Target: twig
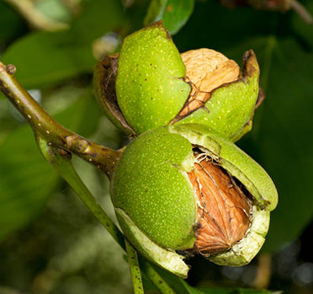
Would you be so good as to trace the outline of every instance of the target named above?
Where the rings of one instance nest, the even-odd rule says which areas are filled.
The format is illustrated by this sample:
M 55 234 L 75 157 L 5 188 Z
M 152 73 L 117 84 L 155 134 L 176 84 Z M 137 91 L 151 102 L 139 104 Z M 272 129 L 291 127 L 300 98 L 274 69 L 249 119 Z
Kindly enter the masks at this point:
M 291 8 L 296 11 L 296 12 L 303 20 L 304 21 L 308 24 L 312 24 L 313 22 L 313 18 L 309 11 L 305 8 L 302 4 L 295 0 L 291 0 L 290 5 Z
M 140 259 L 140 263 L 143 271 L 148 277 L 151 281 L 158 289 L 162 294 L 176 294 L 176 293 L 167 283 L 159 274 L 146 260 Z
M 142 278 L 140 268 L 139 266 L 137 253 L 133 246 L 126 240 L 125 240 L 127 255 L 128 253 L 128 261 L 130 268 L 132 280 L 133 284 L 134 294 L 144 294 L 144 291 L 142 282 Z
M 0 62 L 0 90 L 3 92 L 31 126 L 35 133 L 39 135 L 47 141 L 49 145 L 54 146 L 75 154 L 81 158 L 94 165 L 106 173 L 110 179 L 115 167 L 123 151 L 121 150 L 116 151 L 91 141 L 67 129 L 55 121 L 31 96 L 18 82 L 13 75 L 15 71 L 15 67 L 11 65 L 6 66 Z
M 37 143 L 43 155 L 46 159 L 68 183 L 88 208 L 121 247 L 121 248 L 127 252 L 133 282 L 134 292 L 136 294 L 144 294 L 140 270 L 136 251 L 128 241 L 124 239 L 124 236 L 119 229 L 106 213 L 85 185 L 77 174 L 73 166 L 70 158 L 60 150 L 59 150 L 54 147 L 48 146 L 47 142 L 39 137 L 37 137 Z M 145 259 L 141 258 L 140 262 L 144 272 L 148 278 L 152 281 L 162 294 L 176 294 L 165 281 Z
M 72 164 L 71 157 L 67 156 L 68 155 L 61 150 L 54 147 L 49 146 L 47 142 L 39 136 L 36 139 L 40 150 L 45 158 L 57 171 L 66 181 L 73 189 L 80 198 L 93 214 L 107 230 L 120 246 L 125 250 L 124 236 L 123 235 L 115 224 L 106 213 L 86 186 L 76 172 Z
M 121 247 L 125 250 L 126 248 L 123 234 L 102 208 L 77 174 L 72 165 L 70 151 L 88 162 L 96 165 L 107 174 L 110 179 L 112 175 L 115 167 L 122 153 L 122 150 L 115 151 L 90 141 L 67 129 L 52 119 L 18 82 L 13 75 L 16 70 L 15 66 L 11 65 L 6 66 L 0 62 L 0 89 L 8 98 L 24 117 L 33 129 L 39 147 L 45 158 L 71 186 L 88 208 L 97 218 Z M 176 294 L 154 269 L 147 260 L 142 259 L 141 264 L 147 276 L 158 288 L 162 294 Z M 139 294 L 141 292 L 134 292 Z
M 63 30 L 69 28 L 69 27 L 66 23 L 54 21 L 55 20 L 50 19 L 37 9 L 36 8 L 33 2 L 28 0 L 3 0 L 5 1 L 9 4 L 16 8 L 19 12 L 28 22 L 31 26 L 37 29 L 41 30 L 50 31 L 54 31 Z
M 267 288 L 270 281 L 271 275 L 271 269 L 272 257 L 270 253 L 263 253 L 259 256 L 258 260 L 258 264 L 256 276 L 253 282 L 253 287 L 257 289 L 265 289 Z

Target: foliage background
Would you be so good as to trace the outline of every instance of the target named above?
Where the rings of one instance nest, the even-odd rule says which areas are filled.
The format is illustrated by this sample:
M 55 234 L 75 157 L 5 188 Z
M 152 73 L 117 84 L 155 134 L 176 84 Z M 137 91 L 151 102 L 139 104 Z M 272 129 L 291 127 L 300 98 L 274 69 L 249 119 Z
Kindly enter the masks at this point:
M 244 51 L 252 49 L 256 52 L 261 68 L 261 85 L 267 97 L 256 113 L 253 130 L 240 141 L 239 145 L 265 168 L 276 183 L 280 197 L 279 207 L 272 213 L 271 226 L 267 241 L 259 259 L 248 266 L 236 269 L 216 266 L 199 257 L 190 260 L 192 268 L 188 282 L 192 285 L 224 287 L 256 287 L 260 271 L 265 278 L 264 268 L 270 270 L 270 275 L 263 285 L 272 290 L 283 290 L 287 293 L 313 293 L 313 257 L 311 251 L 313 244 L 309 237 L 312 233 L 313 197 L 311 190 L 313 171 L 313 84 L 312 79 L 313 57 L 313 26 L 306 23 L 292 10 L 285 13 L 255 10 L 249 7 L 229 9 L 212 0 L 194 1 L 170 1 L 174 6 L 183 3 L 181 15 L 167 13 L 165 24 L 174 31 L 173 40 L 181 52 L 204 47 L 215 49 L 240 63 Z M 44 160 L 37 149 L 31 130 L 4 97 L 0 96 L 0 293 L 131 293 L 131 284 L 127 266 L 122 252 L 105 231 L 93 218 L 80 201 Z M 123 37 L 156 17 L 150 9 L 147 17 L 148 0 L 127 1 L 107 0 L 96 0 L 68 1 L 46 0 L 36 7 L 51 20 L 68 24 L 69 29 L 53 32 L 35 29 L 30 21 L 5 0 L 0 3 L 0 59 L 4 64 L 12 63 L 17 66 L 17 78 L 40 102 L 49 113 L 68 128 L 109 147 L 118 148 L 128 141 L 101 114 L 94 100 L 92 90 L 92 71 L 98 59 L 109 53 L 118 52 Z M 77 159 L 75 165 L 84 181 L 112 217 L 114 217 L 108 193 L 108 183 L 104 175 Z M 302 0 L 302 4 L 313 14 L 313 2 Z M 147 284 L 153 294 L 154 289 Z

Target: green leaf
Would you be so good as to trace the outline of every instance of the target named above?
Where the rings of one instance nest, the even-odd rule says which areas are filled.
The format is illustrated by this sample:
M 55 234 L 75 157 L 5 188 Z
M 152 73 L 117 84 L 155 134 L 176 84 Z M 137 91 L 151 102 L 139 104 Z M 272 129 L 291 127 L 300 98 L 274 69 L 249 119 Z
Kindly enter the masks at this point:
M 25 24 L 23 20 L 17 12 L 13 10 L 13 8 L 9 6 L 5 3 L 2 1 L 0 1 L 0 54 L 1 57 L 1 52 L 8 44 L 10 42 L 15 38 L 22 32 L 25 30 Z M 9 24 L 11 25 L 6 25 Z
M 107 1 L 98 1 L 94 0 L 85 3 L 80 17 L 74 20 L 70 30 L 59 32 L 39 32 L 30 34 L 14 43 L 4 54 L 1 59 L 4 64 L 13 63 L 17 68 L 16 77 L 23 86 L 28 89 L 35 88 L 41 88 L 62 83 L 65 80 L 76 76 L 83 73 L 92 73 L 96 61 L 92 53 L 92 41 L 96 38 L 100 37 L 109 31 L 117 28 L 123 21 L 123 16 L 120 5 L 117 1 L 113 0 Z
M 313 31 L 312 24 L 308 25 L 298 14 L 294 13 L 291 20 L 295 34 L 300 42 L 302 41 L 304 46 L 306 50 L 312 50 L 313 46 Z M 313 2 L 311 1 L 301 1 L 301 3 L 307 10 L 312 17 L 313 15 Z
M 13 231 L 27 224 L 43 207 L 48 199 L 51 191 L 57 182 L 57 175 L 44 160 L 39 152 L 33 136 L 32 131 L 27 125 L 12 133 L 0 147 L 0 152 L 1 156 L 0 163 L 0 240 Z
M 73 21 L 71 29 L 68 34 L 68 37 L 71 43 L 72 42 L 80 44 L 87 44 L 91 45 L 91 42 L 97 38 L 102 37 L 106 33 L 110 31 L 116 31 L 122 28 L 125 24 L 125 15 L 123 11 L 123 7 L 121 1 L 111 0 L 92 0 L 90 1 L 83 1 L 82 10 L 82 14 L 78 18 Z
M 56 0 L 43 0 L 36 3 L 35 2 L 35 7 L 47 17 L 50 19 L 55 20 L 53 21 L 68 22 L 71 18 L 71 12 L 69 8 L 65 4 L 60 1 Z
M 311 188 L 313 169 L 313 126 L 312 122 L 313 94 L 312 74 L 313 62 L 313 26 L 305 24 L 293 10 L 283 14 L 257 11 L 250 8 L 239 8 L 235 10 L 226 10 L 213 1 L 208 1 L 204 3 L 197 2 L 195 7 L 196 15 L 175 37 L 176 46 L 181 49 L 209 47 L 220 51 L 227 56 L 240 62 L 244 51 L 251 49 L 255 51 L 261 70 L 260 74 L 261 86 L 265 92 L 266 98 L 261 107 L 256 111 L 252 131 L 239 141 L 239 145 L 258 162 L 263 166 L 273 179 L 278 190 L 279 198 L 278 206 L 271 214 L 271 222 L 264 249 L 268 251 L 276 251 L 286 243 L 297 238 L 312 219 L 313 215 L 313 200 Z M 313 10 L 311 1 L 307 1 L 307 6 L 312 14 Z M 205 33 L 194 36 L 205 28 Z
M 57 174 L 42 157 L 35 142 L 34 136 L 30 127 L 26 125 L 11 133 L 0 146 L 0 240 L 10 233 L 19 229 L 25 226 L 40 213 L 51 195 L 57 186 L 59 178 Z M 82 130 L 85 135 L 89 135 L 96 125 L 95 121 L 99 118 L 99 112 L 96 107 L 95 102 L 90 103 L 91 96 L 78 100 L 75 104 L 56 116 L 56 119 L 68 127 L 73 130 Z M 95 109 L 98 111 L 98 115 L 96 115 Z
M 268 78 L 267 95 L 262 112 L 258 134 L 257 148 L 260 160 L 275 182 L 280 196 L 279 204 L 277 208 L 272 214 L 270 231 L 265 244 L 267 250 L 276 250 L 285 242 L 291 241 L 298 237 L 312 218 L 313 214 L 313 199 L 310 187 L 312 182 L 313 166 L 313 126 L 312 121 L 313 97 L 313 89 L 311 79 L 311 69 L 313 65 L 313 57 L 312 52 L 306 52 L 296 40 L 289 38 L 278 42 L 274 49 L 272 62 Z
M 277 291 L 263 290 L 245 289 L 240 288 L 236 289 L 232 289 L 214 288 L 210 289 L 204 288 L 198 288 L 202 291 L 198 293 L 209 294 L 279 294 L 283 292 Z M 193 294 L 192 292 L 189 294 Z
M 152 0 L 149 6 L 146 16 L 144 20 L 144 25 L 146 26 L 151 24 L 156 21 L 163 20 L 163 24 L 172 35 L 177 33 L 185 24 L 188 20 L 193 10 L 194 4 L 194 0 Z
M 90 47 L 88 45 L 84 46 L 77 46 L 71 43 L 69 44 L 66 43 L 67 33 L 63 32 L 52 33 L 46 32 L 38 32 L 29 35 L 13 44 L 5 53 L 2 59 L 4 64 L 13 63 L 17 68 L 16 77 L 23 86 L 28 89 L 37 88 L 41 88 L 59 83 L 74 76 L 84 72 L 91 72 L 94 65 L 94 60 L 92 56 Z
M 182 283 L 189 294 L 277 294 L 281 292 L 275 292 L 268 290 L 261 290 L 245 289 L 239 288 L 235 289 L 215 288 L 196 288 L 192 287 L 185 282 L 186 281 L 181 280 L 181 284 Z
M 278 250 L 284 244 L 293 240 L 299 236 L 307 224 L 311 221 L 313 214 L 313 199 L 310 188 L 311 178 L 313 171 L 313 135 L 312 113 L 313 105 L 313 87 L 311 81 L 311 69 L 313 65 L 313 57 L 312 52 L 308 52 L 294 37 L 283 38 L 273 36 L 254 38 L 233 49 L 231 53 L 236 54 L 246 48 L 254 48 L 261 67 L 261 84 L 267 96 L 261 108 L 257 110 L 251 134 L 239 143 L 248 153 L 262 165 L 271 176 L 278 190 L 279 198 L 278 206 L 271 214 L 271 224 L 263 250 L 272 251 Z
M 181 279 L 180 281 L 185 288 L 188 292 L 190 294 L 202 294 L 205 292 L 200 291 L 200 290 L 190 286 L 190 285 L 183 280 Z
M 23 294 L 23 293 L 19 291 L 8 287 L 4 287 L 0 286 L 0 293 L 3 294 Z

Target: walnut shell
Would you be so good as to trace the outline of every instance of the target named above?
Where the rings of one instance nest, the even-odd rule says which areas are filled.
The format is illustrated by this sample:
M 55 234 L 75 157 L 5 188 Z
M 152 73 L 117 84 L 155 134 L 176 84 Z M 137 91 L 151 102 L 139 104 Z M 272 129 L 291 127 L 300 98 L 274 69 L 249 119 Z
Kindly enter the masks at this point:
M 134 140 L 125 150 L 117 166 L 111 182 L 111 195 L 119 223 L 126 236 L 136 249 L 146 257 L 160 266 L 182 277 L 187 277 L 188 267 L 183 261 L 183 257 L 174 251 L 198 251 L 214 263 L 230 266 L 241 266 L 250 262 L 263 245 L 269 225 L 270 212 L 277 206 L 277 192 L 271 179 L 261 167 L 246 154 L 233 144 L 216 133 L 210 132 L 203 126 L 196 124 L 183 124 L 158 128 L 144 133 Z M 203 156 L 209 160 L 202 160 L 198 156 Z M 199 169 L 199 162 L 205 167 Z M 209 162 L 215 163 L 210 166 Z
M 202 49 L 192 50 L 182 53 L 181 56 L 186 68 L 186 81 L 191 82 L 192 90 L 188 102 L 188 107 L 186 105 L 179 115 L 183 116 L 187 114 L 187 112 L 192 112 L 205 104 L 211 96 L 211 92 L 224 84 L 233 82 L 239 79 L 241 73 L 238 64 L 234 61 L 229 59 L 221 53 L 211 49 L 203 48 Z

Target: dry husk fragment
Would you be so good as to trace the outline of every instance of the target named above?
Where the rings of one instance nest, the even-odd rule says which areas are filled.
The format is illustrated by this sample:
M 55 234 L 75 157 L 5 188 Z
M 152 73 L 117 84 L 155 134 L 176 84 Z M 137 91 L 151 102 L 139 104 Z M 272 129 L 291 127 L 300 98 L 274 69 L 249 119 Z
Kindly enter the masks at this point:
M 196 50 L 192 50 L 182 53 L 181 56 L 186 68 L 186 81 L 191 84 L 192 88 L 189 98 L 184 107 L 181 111 L 178 116 L 183 117 L 203 106 L 208 101 L 211 96 L 211 92 L 224 84 L 230 83 L 238 80 L 241 76 L 240 68 L 234 60 L 231 60 L 222 54 L 212 49 L 203 48 Z

